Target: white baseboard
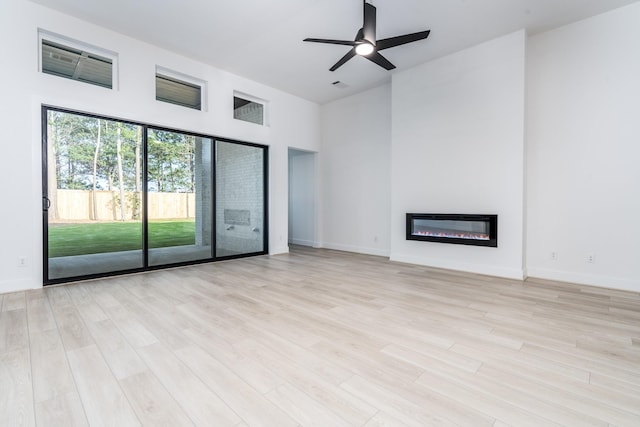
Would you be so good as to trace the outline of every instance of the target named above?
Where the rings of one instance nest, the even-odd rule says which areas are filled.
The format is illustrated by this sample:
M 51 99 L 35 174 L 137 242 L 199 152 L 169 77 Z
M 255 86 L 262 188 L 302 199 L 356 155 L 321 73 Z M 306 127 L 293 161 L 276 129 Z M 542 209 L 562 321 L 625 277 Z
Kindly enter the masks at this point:
M 402 254 L 394 254 L 389 258 L 393 261 L 401 262 L 432 267 L 473 273 L 512 279 L 521 280 L 525 279 L 525 271 L 522 269 L 517 269 L 490 265 L 458 262 L 440 259 L 426 259 L 414 256 Z
M 286 254 L 289 253 L 289 249 L 288 245 L 286 246 L 278 246 L 270 249 L 269 254 L 270 255 Z
M 314 246 L 314 242 L 309 240 L 297 239 L 291 239 L 290 243 L 296 245 L 307 246 L 312 247 Z
M 640 292 L 640 280 L 635 280 L 608 276 L 587 274 L 581 273 L 539 268 L 529 268 L 528 273 L 529 277 L 550 280 L 601 287 L 636 292 Z
M 18 279 L 16 280 L 6 280 L 0 281 L 0 294 L 42 288 L 42 283 L 37 283 L 31 280 L 27 279 Z
M 342 251 L 358 253 L 385 257 L 389 257 L 389 250 L 377 248 L 362 247 L 353 245 L 349 245 L 339 244 L 333 243 L 323 242 L 318 244 L 318 246 L 313 247 L 317 247 Z

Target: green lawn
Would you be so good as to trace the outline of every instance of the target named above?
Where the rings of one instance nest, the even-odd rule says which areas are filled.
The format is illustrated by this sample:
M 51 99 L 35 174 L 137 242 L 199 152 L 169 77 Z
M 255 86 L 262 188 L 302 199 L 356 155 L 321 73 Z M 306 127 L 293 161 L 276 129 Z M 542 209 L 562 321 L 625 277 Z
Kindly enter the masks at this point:
M 49 257 L 55 257 L 119 251 L 136 250 L 142 249 L 142 227 L 141 222 L 132 222 L 85 223 L 77 224 L 49 224 Z M 155 248 L 195 244 L 195 220 L 165 220 L 165 221 L 149 221 L 149 248 Z

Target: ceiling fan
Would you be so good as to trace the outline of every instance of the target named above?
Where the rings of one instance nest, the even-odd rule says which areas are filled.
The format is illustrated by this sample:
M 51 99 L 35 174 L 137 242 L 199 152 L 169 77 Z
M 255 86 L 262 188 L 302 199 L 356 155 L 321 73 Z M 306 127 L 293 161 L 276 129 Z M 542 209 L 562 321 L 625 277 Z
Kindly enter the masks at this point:
M 335 71 L 349 60 L 356 55 L 362 56 L 382 67 L 389 71 L 396 68 L 392 63 L 379 53 L 379 51 L 424 39 L 428 37 L 430 30 L 413 33 L 379 40 L 376 40 L 376 7 L 364 0 L 364 18 L 363 27 L 358 30 L 354 41 L 344 40 L 309 38 L 302 40 L 308 42 L 342 45 L 352 46 L 352 49 L 330 68 L 330 71 Z

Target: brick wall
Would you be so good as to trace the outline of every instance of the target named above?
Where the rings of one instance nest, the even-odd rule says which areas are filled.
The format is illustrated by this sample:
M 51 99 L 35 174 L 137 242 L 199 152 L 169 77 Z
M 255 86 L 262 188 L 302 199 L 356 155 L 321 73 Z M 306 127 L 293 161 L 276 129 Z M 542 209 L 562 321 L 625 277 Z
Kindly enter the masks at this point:
M 263 160 L 263 149 L 218 141 L 216 145 L 217 154 L 216 173 L 216 195 L 217 199 L 216 210 L 216 221 L 217 225 L 216 236 L 218 253 L 241 253 L 258 252 L 263 250 L 264 223 L 263 225 L 264 210 L 263 177 L 264 173 Z M 225 223 L 225 209 L 242 210 L 249 210 L 249 225 Z

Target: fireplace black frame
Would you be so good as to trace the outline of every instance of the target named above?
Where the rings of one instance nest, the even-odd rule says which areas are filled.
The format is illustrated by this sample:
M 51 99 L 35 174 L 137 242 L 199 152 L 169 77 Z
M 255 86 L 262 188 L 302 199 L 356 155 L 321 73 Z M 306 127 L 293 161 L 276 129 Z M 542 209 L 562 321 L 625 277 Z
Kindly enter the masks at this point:
M 497 225 L 498 216 L 491 214 L 487 215 L 483 214 L 441 214 L 419 213 L 406 213 L 406 240 L 412 240 L 456 244 L 491 247 L 497 247 L 498 230 Z M 489 233 L 489 239 L 483 239 L 447 237 L 414 234 L 414 220 L 469 221 L 482 221 L 488 223 Z

